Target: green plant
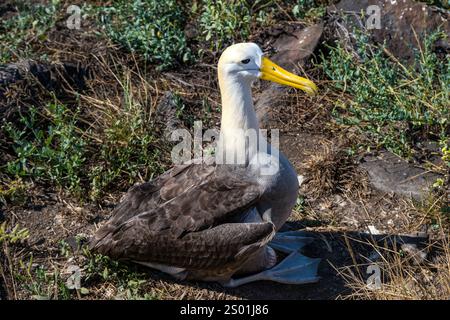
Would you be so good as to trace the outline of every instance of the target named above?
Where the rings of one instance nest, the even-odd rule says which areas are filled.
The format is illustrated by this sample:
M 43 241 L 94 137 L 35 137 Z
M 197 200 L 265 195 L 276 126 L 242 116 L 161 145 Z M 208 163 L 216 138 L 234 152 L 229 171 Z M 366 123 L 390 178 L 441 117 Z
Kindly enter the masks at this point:
M 238 40 L 241 41 L 247 39 L 250 34 L 251 15 L 247 2 L 244 0 L 232 0 L 228 1 L 222 0 L 203 0 L 202 4 L 203 10 L 201 13 L 199 23 L 203 39 L 209 43 L 211 48 L 215 50 L 219 50 Z
M 336 103 L 333 115 L 338 123 L 358 128 L 366 137 L 367 142 L 374 144 L 378 147 L 383 146 L 399 155 L 408 156 L 414 152 L 415 140 L 419 138 L 446 139 L 450 120 L 450 110 L 448 106 L 449 96 L 450 62 L 448 58 L 442 63 L 432 50 L 432 45 L 438 38 L 447 37 L 444 33 L 436 32 L 426 38 L 416 58 L 416 64 L 410 67 L 405 66 L 391 55 L 384 47 L 371 46 L 365 34 L 357 34 L 354 52 L 343 45 L 339 43 L 334 47 L 330 47 L 330 54 L 326 57 L 322 56 L 323 69 L 328 77 L 333 80 L 335 88 L 350 95 L 350 99 L 339 99 Z
M 59 241 L 60 253 L 63 257 L 68 258 L 71 254 L 71 248 L 69 244 L 64 240 Z
M 419 2 L 424 2 L 430 5 L 434 5 L 440 7 L 448 9 L 450 8 L 450 1 L 446 0 L 415 0 Z
M 160 166 L 157 162 L 159 153 L 158 149 L 154 148 L 153 144 L 156 140 L 152 134 L 143 130 L 142 123 L 136 117 L 133 121 L 129 122 L 125 119 L 116 121 L 105 133 L 106 139 L 105 144 L 101 146 L 97 164 L 93 166 L 89 173 L 91 184 L 91 198 L 95 199 L 112 183 L 119 178 L 125 178 L 127 183 L 131 182 L 138 176 L 141 171 L 147 171 L 157 172 L 161 170 Z M 132 125 L 129 128 L 128 124 Z
M 31 298 L 38 300 L 59 299 L 70 299 L 71 294 L 67 287 L 59 269 L 55 265 L 52 272 L 42 265 L 37 266 L 33 262 L 34 260 L 32 254 L 26 263 L 21 258 L 13 268 L 14 277 L 22 288 L 30 294 Z
M 105 115 L 108 120 L 108 125 L 104 130 L 101 135 L 103 142 L 98 148 L 98 153 L 93 156 L 94 161 L 94 165 L 89 168 L 89 178 L 91 185 L 90 197 L 94 199 L 101 195 L 104 190 L 111 186 L 112 183 L 123 182 L 127 185 L 135 181 L 137 177 L 142 177 L 149 178 L 155 173 L 162 172 L 163 166 L 160 160 L 161 154 L 161 150 L 158 145 L 158 140 L 153 131 L 154 128 L 142 102 L 133 95 L 134 89 L 130 79 L 126 79 L 121 84 L 123 91 L 122 105 L 116 109 L 112 109 Z
M 446 138 L 444 138 L 440 140 L 441 151 L 442 155 L 442 159 L 447 166 L 450 167 L 450 138 L 444 139 Z
M 6 221 L 5 223 L 4 221 L 0 226 L 0 244 L 4 242 L 13 243 L 19 242 L 24 240 L 28 238 L 29 234 L 29 230 L 25 228 L 21 228 L 17 225 L 16 225 L 10 230 L 8 230 Z
M 59 0 L 52 0 L 49 4 L 45 5 L 41 4 L 27 4 L 20 1 L 15 4 L 18 12 L 10 17 L 5 19 L 3 17 L 0 21 L 0 63 L 6 63 L 15 57 L 25 58 L 32 55 L 32 42 L 35 40 L 43 41 L 46 37 L 46 32 L 55 25 L 58 10 L 60 9 Z
M 6 172 L 11 175 L 19 177 L 31 177 L 38 181 L 51 182 L 59 186 L 65 187 L 74 192 L 80 192 L 80 180 L 83 173 L 83 166 L 85 162 L 85 142 L 77 131 L 77 112 L 72 112 L 60 104 L 51 103 L 45 108 L 49 121 L 43 121 L 36 108 L 30 108 L 26 114 L 21 116 L 22 129 L 8 122 L 3 129 L 12 141 L 12 145 L 16 158 L 6 164 Z
M 162 3 L 156 0 L 137 0 L 129 1 L 122 0 L 114 2 L 113 6 L 100 9 L 100 20 L 104 27 L 109 37 L 114 41 L 119 43 L 129 50 L 143 54 L 146 59 L 158 64 L 157 68 L 161 70 L 171 67 L 178 62 L 185 62 L 190 60 L 191 54 L 184 32 L 185 16 L 183 11 L 176 0 L 166 0 Z
M 300 213 L 304 211 L 306 206 L 304 197 L 300 196 L 299 196 L 296 201 L 296 203 L 293 209 L 296 212 Z
M 87 259 L 84 268 L 84 280 L 87 282 L 97 281 L 114 283 L 117 290 L 117 294 L 116 298 L 124 299 L 156 299 L 158 296 L 144 292 L 143 287 L 147 282 L 145 278 L 145 273 L 136 271 L 136 266 L 132 265 L 129 265 L 112 260 L 106 256 L 92 253 L 85 247 L 83 247 L 83 254 Z
M 298 0 L 296 5 L 293 7 L 292 12 L 293 13 L 295 18 L 300 19 L 305 17 L 307 11 L 311 9 L 311 8 L 315 6 L 315 1 L 313 0 Z
M 34 274 L 30 272 L 28 275 L 29 279 L 28 283 L 25 283 L 25 285 L 32 295 L 33 298 L 37 300 L 60 299 L 66 300 L 70 298 L 70 292 L 62 278 L 60 273 L 58 269 L 56 269 L 52 272 L 47 271 L 44 267 L 40 266 L 34 270 Z
M 28 185 L 20 178 L 12 179 L 6 176 L 0 179 L 0 202 L 4 204 L 10 203 L 15 204 L 24 204 L 27 198 L 27 189 Z
M 20 116 L 20 121 L 5 124 L 1 129 L 7 138 L 4 145 L 8 152 L 8 162 L 0 166 L 1 180 L 0 185 L 0 198 L 2 202 L 20 200 L 26 185 L 25 178 L 40 183 L 58 187 L 80 198 L 88 197 L 95 201 L 107 191 L 110 192 L 119 188 L 126 188 L 138 178 L 147 179 L 163 171 L 162 154 L 164 148 L 160 143 L 155 133 L 150 111 L 146 98 L 141 95 L 142 83 L 132 83 L 129 73 L 121 83 L 117 98 L 118 104 L 109 104 L 98 119 L 96 127 L 86 130 L 80 125 L 87 123 L 86 116 L 73 106 L 71 111 L 66 106 L 56 103 L 50 103 L 44 109 L 30 108 Z
M 292 8 L 292 12 L 295 18 L 298 19 L 313 19 L 322 17 L 325 13 L 326 11 L 326 7 L 317 5 L 316 1 L 314 0 L 298 0 L 296 5 Z

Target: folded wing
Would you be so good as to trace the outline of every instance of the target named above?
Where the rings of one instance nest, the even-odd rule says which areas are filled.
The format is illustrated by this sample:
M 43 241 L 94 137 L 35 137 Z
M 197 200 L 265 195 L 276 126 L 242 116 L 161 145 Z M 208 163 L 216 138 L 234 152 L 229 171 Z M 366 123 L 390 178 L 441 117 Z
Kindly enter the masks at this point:
M 207 165 L 188 165 L 175 167 L 152 181 L 132 188 L 116 209 L 107 224 L 98 230 L 90 245 L 92 249 L 116 259 L 127 259 L 137 261 L 144 261 L 194 269 L 212 269 L 228 263 L 233 263 L 250 255 L 269 241 L 275 232 L 272 222 L 250 223 L 232 223 L 253 209 L 261 196 L 260 186 L 245 174 L 245 169 L 239 170 Z

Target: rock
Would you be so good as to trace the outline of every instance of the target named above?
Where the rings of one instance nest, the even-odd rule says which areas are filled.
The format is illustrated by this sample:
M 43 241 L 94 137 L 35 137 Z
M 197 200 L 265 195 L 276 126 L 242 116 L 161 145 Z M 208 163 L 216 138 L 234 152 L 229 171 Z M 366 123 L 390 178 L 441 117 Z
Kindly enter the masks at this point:
M 66 237 L 65 241 L 70 247 L 73 252 L 77 251 L 79 247 L 79 244 L 76 238 L 77 237 L 71 236 L 67 238 Z
M 323 32 L 323 24 L 317 24 L 306 28 L 296 30 L 292 33 L 288 34 L 281 34 L 274 44 L 277 53 L 270 58 L 286 70 L 294 72 L 298 65 L 302 65 L 310 58 L 318 44 Z M 260 122 L 264 125 L 269 121 L 270 115 L 270 111 L 278 106 L 277 102 L 279 97 L 285 94 L 285 92 L 289 88 L 276 84 L 272 83 L 256 98 L 255 109 Z
M 384 192 L 394 193 L 403 196 L 412 197 L 419 200 L 424 198 L 430 190 L 436 179 L 441 178 L 441 175 L 429 172 L 406 161 L 387 151 L 381 151 L 378 156 L 370 155 L 364 157 L 360 166 L 362 168 L 368 172 L 370 182 L 374 188 Z
M 373 225 L 369 225 L 368 228 L 370 234 L 373 235 L 379 235 L 384 233 L 379 230 Z
M 4 87 L 11 83 L 13 83 L 23 78 L 21 77 L 20 73 L 20 69 L 19 65 L 13 64 L 8 64 L 0 66 L 0 86 Z
M 411 62 L 414 58 L 414 50 L 418 48 L 418 43 L 415 35 L 422 41 L 425 34 L 429 35 L 440 27 L 442 31 L 450 35 L 450 28 L 448 20 L 448 11 L 424 4 L 420 2 L 411 0 L 362 0 L 358 1 L 346 0 L 341 0 L 338 4 L 329 6 L 327 11 L 329 18 L 329 28 L 331 32 L 339 33 L 339 29 L 346 28 L 345 33 L 352 30 L 353 26 L 358 29 L 365 28 L 367 16 L 366 11 L 369 6 L 376 5 L 380 8 L 380 16 L 381 28 L 368 30 L 376 44 L 386 42 L 387 48 L 394 56 Z M 445 41 L 440 41 L 435 44 L 435 49 L 445 51 L 450 49 L 448 39 Z M 344 36 L 341 33 L 339 37 Z M 343 17 L 348 19 L 341 19 Z
M 401 244 L 401 249 L 410 257 L 415 264 L 420 264 L 424 262 L 427 256 L 427 253 L 422 250 L 419 249 L 416 244 L 413 244 L 407 243 L 402 245 Z
M 277 53 L 271 57 L 274 60 L 286 69 L 294 70 L 298 64 L 303 64 L 313 53 L 321 37 L 323 30 L 323 24 L 317 24 L 306 28 L 298 30 L 291 34 L 284 34 L 280 36 L 274 44 Z
M 0 65 L 0 86 L 5 87 L 9 85 L 25 78 L 29 75 L 36 77 L 43 86 L 48 90 L 53 90 L 62 86 L 61 80 L 65 80 L 67 84 L 76 89 L 85 89 L 85 78 L 87 74 L 87 70 L 79 65 L 79 64 L 67 62 L 59 64 L 52 64 L 42 63 L 31 60 L 22 60 L 18 62 Z
M 302 185 L 305 180 L 305 177 L 301 175 L 299 175 L 297 176 L 299 187 Z
M 86 85 L 85 81 L 88 76 L 88 70 L 76 63 L 67 62 L 56 64 L 43 63 L 32 60 L 22 60 L 18 62 L 0 65 L 0 121 L 14 121 L 20 108 L 25 105 L 36 105 L 35 101 L 44 89 L 48 92 L 54 92 L 58 99 L 62 99 L 66 95 L 66 89 L 72 89 L 76 91 L 81 91 L 85 89 Z M 20 100 L 20 104 L 16 103 Z

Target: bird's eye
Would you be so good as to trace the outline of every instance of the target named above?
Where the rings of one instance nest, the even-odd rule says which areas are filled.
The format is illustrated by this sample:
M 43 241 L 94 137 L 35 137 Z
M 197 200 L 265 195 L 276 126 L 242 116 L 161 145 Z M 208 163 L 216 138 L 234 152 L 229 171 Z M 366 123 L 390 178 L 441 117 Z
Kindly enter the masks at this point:
M 248 64 L 250 61 L 250 59 L 245 59 L 240 62 L 243 64 Z

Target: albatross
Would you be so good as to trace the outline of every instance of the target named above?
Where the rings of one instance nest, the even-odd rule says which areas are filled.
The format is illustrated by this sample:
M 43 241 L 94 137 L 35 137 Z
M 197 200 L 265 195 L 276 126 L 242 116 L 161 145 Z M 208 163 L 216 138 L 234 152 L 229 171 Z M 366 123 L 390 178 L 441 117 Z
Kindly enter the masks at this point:
M 235 287 L 258 280 L 267 280 L 291 284 L 311 283 L 318 281 L 317 270 L 320 259 L 312 259 L 301 254 L 300 249 L 312 240 L 298 231 L 278 232 L 289 216 L 297 200 L 299 184 L 296 172 L 286 157 L 275 146 L 271 146 L 260 132 L 251 94 L 252 83 L 257 79 L 267 80 L 302 90 L 313 96 L 317 91 L 316 85 L 308 79 L 292 74 L 265 57 L 259 46 L 253 43 L 239 43 L 226 48 L 218 61 L 218 78 L 221 95 L 222 109 L 220 134 L 217 152 L 212 161 L 192 161 L 177 165 L 149 182 L 132 187 L 114 210 L 110 219 L 98 229 L 90 241 L 90 249 L 117 260 L 132 261 L 167 273 L 178 279 L 216 281 L 227 287 Z M 244 154 L 240 163 L 219 162 L 217 155 L 226 157 L 230 155 Z M 250 131 L 256 132 L 256 139 L 248 139 L 248 135 L 241 133 Z

